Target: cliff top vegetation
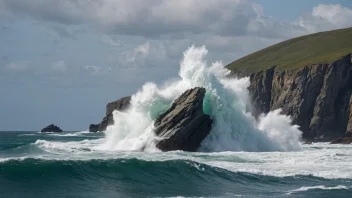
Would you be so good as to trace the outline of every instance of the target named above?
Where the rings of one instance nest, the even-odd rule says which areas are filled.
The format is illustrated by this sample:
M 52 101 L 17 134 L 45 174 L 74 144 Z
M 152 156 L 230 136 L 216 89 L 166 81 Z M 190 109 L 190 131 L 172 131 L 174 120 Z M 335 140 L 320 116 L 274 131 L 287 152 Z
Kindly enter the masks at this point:
M 231 70 L 250 72 L 256 72 L 275 66 L 280 69 L 297 69 L 308 65 L 322 63 L 330 63 L 352 52 L 352 26 L 351 28 L 341 29 L 330 31 L 317 33 L 291 39 L 274 45 L 251 54 L 237 60 L 227 65 L 226 67 Z

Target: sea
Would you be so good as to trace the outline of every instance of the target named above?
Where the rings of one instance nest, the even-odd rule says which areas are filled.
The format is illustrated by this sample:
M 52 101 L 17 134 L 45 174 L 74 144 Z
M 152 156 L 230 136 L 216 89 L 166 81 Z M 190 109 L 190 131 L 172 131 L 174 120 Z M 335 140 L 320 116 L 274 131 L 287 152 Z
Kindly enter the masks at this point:
M 249 78 L 228 78 L 228 72 L 220 61 L 208 65 L 206 59 L 207 51 L 204 46 L 198 47 L 193 46 L 184 52 L 184 57 L 180 62 L 179 76 L 162 84 L 147 82 L 133 95 L 129 109 L 123 112 L 116 111 L 113 113 L 114 123 L 103 132 L 93 133 L 86 131 L 55 133 L 43 133 L 36 131 L 0 131 L 0 197 L 8 198 L 69 197 L 75 198 L 116 197 L 195 197 L 310 197 L 352 197 L 352 145 L 333 145 L 326 143 L 303 144 L 302 133 L 297 126 L 292 124 L 291 117 L 283 114 L 280 109 L 256 117 L 252 116 L 253 108 L 248 91 Z M 210 133 L 203 141 L 197 152 L 188 152 L 180 151 L 162 152 L 156 148 L 155 143 L 161 138 L 154 135 L 154 120 L 169 108 L 174 100 L 185 91 L 193 87 L 203 87 L 207 90 L 203 103 L 203 112 L 211 116 L 214 121 Z
M 350 197 L 352 192 L 352 146 L 346 145 L 331 145 L 327 143 L 315 143 L 311 145 L 303 145 L 299 151 L 287 152 L 196 152 L 192 153 L 179 151 L 170 152 L 100 151 L 92 149 L 103 139 L 104 133 L 70 132 L 60 134 L 33 132 L 0 132 L 0 197 L 8 198 L 43 197 L 150 197 L 310 197 Z

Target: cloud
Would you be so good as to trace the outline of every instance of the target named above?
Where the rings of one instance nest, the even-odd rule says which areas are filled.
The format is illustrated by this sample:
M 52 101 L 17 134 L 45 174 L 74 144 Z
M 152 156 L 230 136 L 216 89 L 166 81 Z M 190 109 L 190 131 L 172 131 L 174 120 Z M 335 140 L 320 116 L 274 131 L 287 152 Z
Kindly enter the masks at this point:
M 68 31 L 67 28 L 63 27 L 55 26 L 53 26 L 49 28 L 53 31 L 59 36 L 64 38 L 76 40 L 77 39 L 76 36 Z
M 95 75 L 99 73 L 100 72 L 102 68 L 97 66 L 91 65 L 87 65 L 89 66 L 84 66 L 83 69 L 87 71 L 86 72 L 90 73 L 91 75 Z
M 68 71 L 68 67 L 65 62 L 61 60 L 62 61 L 58 61 L 52 64 L 52 69 L 55 71 L 60 72 L 64 72 Z
M 134 68 L 140 68 L 147 67 L 160 66 L 166 62 L 169 58 L 167 52 L 167 50 L 164 45 L 163 42 L 157 41 L 145 41 L 147 42 L 141 44 L 130 50 L 127 50 L 121 53 L 118 58 L 119 65 L 123 67 Z
M 189 45 L 206 45 L 210 52 L 208 57 L 211 61 L 222 60 L 225 64 L 250 53 L 278 42 L 294 37 L 314 32 L 351 26 L 351 9 L 340 5 L 331 5 L 321 4 L 314 7 L 311 11 L 291 22 L 283 21 L 268 16 L 261 5 L 245 0 L 148 0 L 64 0 L 60 1 L 54 0 L 0 0 L 1 10 L 16 19 L 21 19 L 29 17 L 37 20 L 63 38 L 76 39 L 77 42 L 60 40 L 63 46 L 70 46 L 71 52 L 56 52 L 60 58 L 66 61 L 56 62 L 52 65 L 52 69 L 63 73 L 67 71 L 80 72 L 92 74 L 103 73 L 107 70 L 104 66 L 111 67 L 112 71 L 116 68 L 142 73 L 152 67 L 167 68 L 171 65 L 175 66 L 182 57 L 182 53 Z M 76 27 L 86 30 L 84 37 L 77 36 Z M 82 49 L 76 48 L 77 44 L 81 46 L 83 42 L 88 44 L 88 48 Z M 73 57 L 76 53 L 80 57 L 85 57 L 78 61 Z M 68 68 L 67 64 L 80 66 Z M 101 65 L 101 68 L 94 65 Z
M 253 32 L 248 28 L 252 22 L 263 16 L 263 9 L 260 5 L 244 0 L 195 0 L 191 1 L 187 0 L 151 0 L 147 1 L 141 0 L 85 0 L 81 1 L 73 0 L 66 0 L 62 1 L 52 0 L 28 0 L 24 1 L 20 0 L 2 0 L 8 12 L 15 15 L 20 14 L 30 16 L 39 19 L 69 25 L 82 24 L 84 23 L 96 25 L 108 32 L 119 34 L 142 36 L 152 38 L 183 32 L 199 33 L 204 32 L 209 32 L 222 35 L 243 35 Z
M 30 61 L 23 61 L 15 63 L 14 62 L 8 63 L 6 66 L 5 64 L 5 69 L 11 71 L 23 71 L 28 69 L 29 67 Z
M 352 9 L 350 8 L 344 7 L 338 4 L 319 4 L 318 6 L 314 7 L 312 11 L 309 15 L 302 16 L 293 24 L 295 24 L 305 29 L 310 33 L 321 31 L 325 31 L 335 29 L 348 27 L 352 27 Z
M 116 34 L 142 36 L 148 38 L 155 38 L 168 37 L 182 33 L 187 33 L 197 34 L 206 33 L 224 37 L 235 36 L 247 36 L 251 35 L 266 38 L 289 38 L 300 35 L 313 32 L 349 26 L 351 25 L 351 9 L 337 5 L 329 5 L 321 4 L 313 8 L 312 13 L 301 17 L 297 21 L 291 22 L 282 22 L 271 18 L 265 15 L 263 7 L 258 4 L 245 0 L 151 0 L 147 1 L 141 0 L 65 0 L 61 1 L 53 0 L 28 0 L 24 1 L 20 0 L 0 0 L 3 8 L 8 13 L 15 16 L 22 15 L 30 16 L 37 19 L 69 25 L 86 24 L 97 26 L 105 32 Z M 103 36 L 103 42 L 112 46 L 119 46 L 119 42 L 108 36 Z M 57 33 L 68 38 L 71 37 L 69 33 L 63 29 L 55 28 Z
M 139 53 L 143 55 L 144 56 L 148 56 L 150 51 L 150 49 L 151 47 L 149 42 L 147 42 L 145 43 L 140 45 L 136 47 L 134 51 L 136 52 L 134 53 Z
M 102 42 L 112 47 L 119 47 L 123 46 L 122 42 L 121 42 L 116 39 L 112 38 L 112 36 L 104 35 L 103 35 L 101 39 L 102 39 Z

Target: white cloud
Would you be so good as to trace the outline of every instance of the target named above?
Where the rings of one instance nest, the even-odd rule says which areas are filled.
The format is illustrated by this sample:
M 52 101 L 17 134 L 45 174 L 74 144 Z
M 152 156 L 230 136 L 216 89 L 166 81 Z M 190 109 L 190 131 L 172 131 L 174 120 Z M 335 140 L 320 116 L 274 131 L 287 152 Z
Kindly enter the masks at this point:
M 352 9 L 350 8 L 344 7 L 338 4 L 320 4 L 314 8 L 310 14 L 305 16 L 301 16 L 294 24 L 295 24 L 305 29 L 307 33 L 311 33 L 320 31 L 324 31 L 341 28 L 350 27 L 352 26 Z
M 61 72 L 66 72 L 68 69 L 68 67 L 65 62 L 61 60 L 62 61 L 58 61 L 52 64 L 52 68 L 54 71 Z
M 101 67 L 96 66 L 92 65 L 90 65 L 82 67 L 91 74 L 93 75 L 97 74 L 101 71 Z
M 30 61 L 23 61 L 19 62 L 15 62 L 17 63 L 12 62 L 6 65 L 5 64 L 5 69 L 11 71 L 21 71 L 26 70 L 30 67 L 28 67 L 30 63 Z
M 132 69 L 141 68 L 160 67 L 164 67 L 165 62 L 169 61 L 171 59 L 170 58 L 167 53 L 167 50 L 164 45 L 163 42 L 157 41 L 148 41 L 146 42 L 141 44 L 132 49 L 128 50 L 125 51 L 120 54 L 119 53 L 118 62 L 119 67 L 122 67 Z
M 145 43 L 140 45 L 135 48 L 135 53 L 140 53 L 145 56 L 149 55 L 150 47 L 150 43 L 148 42 Z
M 338 4 L 336 5 L 332 5 L 334 4 L 328 5 L 321 4 L 313 8 L 312 14 L 312 18 L 313 17 L 317 19 L 321 19 L 325 21 L 330 23 L 347 24 L 351 25 L 352 9 L 344 7 Z

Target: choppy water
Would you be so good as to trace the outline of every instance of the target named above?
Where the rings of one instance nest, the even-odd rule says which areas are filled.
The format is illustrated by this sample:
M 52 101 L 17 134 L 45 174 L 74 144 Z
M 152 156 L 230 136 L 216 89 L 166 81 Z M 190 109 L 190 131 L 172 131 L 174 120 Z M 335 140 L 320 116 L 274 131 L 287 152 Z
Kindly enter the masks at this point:
M 36 132 L 0 132 L 0 197 L 158 197 L 234 197 L 238 196 L 249 197 L 350 197 L 352 190 L 352 146 L 331 145 L 322 143 L 310 145 L 301 145 L 299 141 L 302 133 L 297 126 L 291 125 L 291 117 L 281 114 L 280 110 L 273 111 L 256 119 L 249 113 L 252 109 L 248 92 L 249 78 L 231 79 L 224 78 L 228 72 L 220 62 L 208 65 L 205 60 L 207 50 L 203 47 L 191 47 L 185 53 L 180 65 L 179 79 L 167 82 L 162 86 L 147 82 L 137 93 L 132 96 L 130 108 L 124 112 L 114 112 L 114 125 L 108 127 L 106 132 L 102 133 L 75 132 L 58 134 L 53 133 L 43 134 Z M 202 110 L 213 118 L 212 129 L 199 148 L 199 152 L 191 153 L 179 151 L 162 153 L 155 148 L 154 120 L 171 105 L 173 101 L 186 90 L 197 86 L 207 88 Z
M 101 139 L 104 134 L 77 132 L 58 134 L 42 134 L 35 132 L 0 132 L 0 197 L 178 197 L 233 197 L 237 196 L 248 197 L 349 197 L 352 192 L 352 146 L 332 145 L 324 143 L 309 145 L 304 145 L 300 151 L 286 152 L 232 152 L 190 153 L 178 151 L 165 153 L 157 152 L 134 152 L 102 151 L 97 149 L 104 139 Z

